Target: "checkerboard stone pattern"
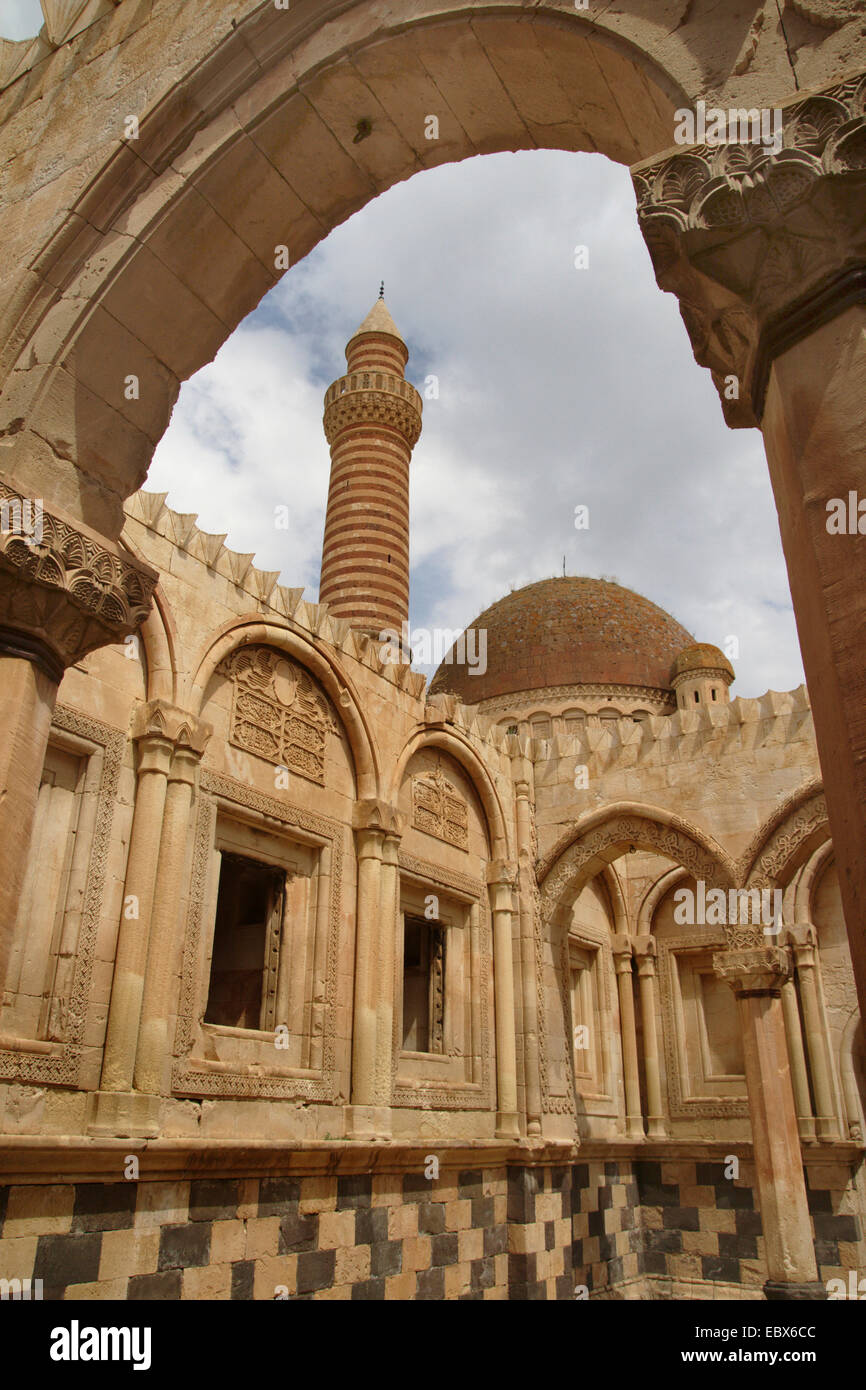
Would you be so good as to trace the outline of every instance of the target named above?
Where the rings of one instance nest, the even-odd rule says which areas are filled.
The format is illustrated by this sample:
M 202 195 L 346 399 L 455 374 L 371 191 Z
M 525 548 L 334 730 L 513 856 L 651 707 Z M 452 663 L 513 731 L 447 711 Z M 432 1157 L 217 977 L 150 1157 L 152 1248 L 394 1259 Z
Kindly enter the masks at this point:
M 757 1206 L 752 1165 L 742 1162 L 737 1178 L 726 1178 L 726 1163 L 690 1161 L 630 1161 L 575 1164 L 573 1171 L 573 1269 L 576 1289 L 584 1288 L 590 1298 L 760 1299 L 767 1276 L 760 1211 Z M 846 1276 L 849 1268 L 863 1268 L 866 1260 L 856 1192 L 847 1163 L 829 1163 L 807 1168 L 808 1191 L 820 1280 Z
M 590 1298 L 759 1298 L 765 1277 L 761 1223 L 747 1163 L 733 1182 L 725 1177 L 722 1162 L 588 1161 L 565 1166 L 513 1166 L 475 1170 L 444 1170 L 431 1182 L 421 1172 L 66 1184 L 23 1184 L 0 1187 L 0 1279 L 42 1279 L 45 1299 L 202 1300 L 564 1300 L 586 1291 Z M 809 1167 L 809 1198 L 822 1281 L 866 1269 L 856 1194 L 848 1165 L 828 1162 Z

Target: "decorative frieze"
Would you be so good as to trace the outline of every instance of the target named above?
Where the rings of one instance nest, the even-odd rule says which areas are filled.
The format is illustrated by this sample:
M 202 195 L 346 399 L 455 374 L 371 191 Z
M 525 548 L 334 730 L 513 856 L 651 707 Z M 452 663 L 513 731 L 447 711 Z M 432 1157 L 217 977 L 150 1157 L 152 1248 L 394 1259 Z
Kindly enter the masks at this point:
M 772 360 L 843 309 L 866 298 L 866 234 L 862 214 L 866 171 L 863 154 L 866 120 L 866 78 L 860 76 L 799 99 L 783 109 L 782 145 L 777 154 L 768 144 L 735 142 L 691 145 L 633 170 L 640 222 L 660 287 L 677 295 L 697 361 L 711 369 L 730 426 L 753 426 L 760 420 Z M 807 8 L 830 15 L 830 6 L 813 4 Z
M 327 735 L 336 729 L 330 704 L 304 669 L 281 652 L 264 646 L 245 646 L 235 651 L 216 668 L 234 683 L 229 741 L 235 746 L 324 786 Z
M 142 561 L 116 551 L 103 539 L 45 509 L 41 501 L 28 498 L 5 482 L 0 482 L 0 641 L 4 650 L 33 659 L 59 681 L 64 669 L 95 649 L 120 641 L 137 630 L 149 612 L 158 574 Z

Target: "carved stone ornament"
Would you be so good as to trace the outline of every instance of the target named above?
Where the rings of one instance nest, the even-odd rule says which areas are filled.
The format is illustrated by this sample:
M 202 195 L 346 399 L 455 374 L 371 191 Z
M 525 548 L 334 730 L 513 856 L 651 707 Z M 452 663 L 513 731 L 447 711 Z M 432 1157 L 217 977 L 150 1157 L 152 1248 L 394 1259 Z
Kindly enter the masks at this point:
M 416 389 L 402 378 L 385 371 L 354 372 L 334 382 L 327 392 L 325 398 L 324 429 L 328 443 L 332 444 L 342 430 L 353 425 L 375 423 L 382 424 L 400 432 L 411 449 L 417 442 L 422 428 L 422 400 Z
M 866 78 L 860 76 L 798 99 L 782 109 L 781 148 L 749 142 L 692 145 L 633 169 L 639 219 L 660 288 L 676 293 L 697 361 L 712 371 L 728 425 L 747 428 L 760 422 L 772 360 L 851 304 L 866 301 L 866 220 L 862 217 L 866 187 Z M 812 4 L 803 8 L 830 13 L 830 4 Z
M 280 651 L 268 647 L 251 645 L 239 648 L 218 665 L 217 672 L 232 680 L 234 686 L 229 740 L 232 745 L 300 775 L 320 785 L 324 785 L 326 738 L 336 728 L 329 701 L 318 689 L 307 672 Z
M 788 952 L 780 947 L 765 946 L 726 950 L 716 954 L 713 959 L 713 968 L 717 977 L 732 988 L 736 994 L 778 994 L 792 971 Z
M 416 775 L 412 781 L 412 823 L 413 827 L 466 851 L 469 847 L 468 816 L 468 807 L 466 802 L 440 770 Z
M 0 481 L 0 650 L 27 657 L 59 682 L 64 669 L 94 650 L 120 641 L 137 630 L 149 613 L 158 574 L 143 562 L 113 549 L 108 541 L 44 508 L 41 499 L 31 498 Z

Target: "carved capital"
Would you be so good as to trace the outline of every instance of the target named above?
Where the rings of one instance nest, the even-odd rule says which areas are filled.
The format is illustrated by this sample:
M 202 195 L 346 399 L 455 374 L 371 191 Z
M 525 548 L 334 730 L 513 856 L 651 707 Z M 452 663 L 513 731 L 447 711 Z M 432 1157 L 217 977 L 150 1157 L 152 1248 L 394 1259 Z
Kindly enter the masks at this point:
M 356 833 L 367 832 L 380 833 L 384 841 L 385 837 L 400 839 L 403 833 L 404 819 L 395 806 L 380 799 L 369 798 L 355 803 L 353 810 L 353 828 Z
M 790 975 L 790 960 L 787 952 L 780 947 L 772 946 L 729 950 L 715 953 L 713 959 L 714 971 L 718 978 L 731 987 L 736 995 L 779 994 L 783 985 Z
M 639 975 L 652 977 L 656 974 L 657 940 L 651 935 L 642 935 L 634 939 L 633 946 L 634 956 L 637 963 Z
M 815 966 L 817 962 L 817 935 L 814 927 L 809 923 L 796 923 L 786 932 L 785 943 L 792 949 L 794 962 L 798 968 L 811 967 Z
M 677 295 L 697 361 L 711 370 L 729 426 L 746 427 L 760 423 L 772 360 L 852 304 L 866 302 L 866 225 L 862 213 L 866 188 L 866 78 L 860 76 L 797 99 L 782 109 L 781 148 L 757 142 L 690 145 L 633 168 L 639 219 L 660 287 Z
M 119 642 L 137 630 L 149 612 L 158 575 L 151 567 L 123 552 L 79 522 L 66 519 L 56 508 L 46 509 L 41 499 L 31 498 L 8 482 L 0 482 L 0 650 L 30 659 L 58 682 L 66 668 L 97 648 Z
M 134 741 L 163 740 L 174 746 L 188 748 L 200 757 L 203 753 L 212 733 L 212 726 L 162 699 L 155 699 L 142 706 L 134 717 L 132 735 Z
M 613 956 L 615 970 L 617 974 L 632 973 L 633 939 L 626 934 L 618 933 L 611 936 L 611 948 Z
M 490 860 L 486 867 L 486 882 L 492 887 L 503 886 L 510 889 L 516 887 L 518 879 L 518 865 L 512 861 L 506 860 Z

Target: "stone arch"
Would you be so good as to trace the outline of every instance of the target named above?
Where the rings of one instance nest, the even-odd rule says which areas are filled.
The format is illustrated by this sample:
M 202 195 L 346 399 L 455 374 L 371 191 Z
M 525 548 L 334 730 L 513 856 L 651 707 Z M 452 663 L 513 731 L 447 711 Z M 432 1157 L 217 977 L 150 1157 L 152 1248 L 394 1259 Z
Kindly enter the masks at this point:
M 261 644 L 282 650 L 295 659 L 319 681 L 339 715 L 349 741 L 357 784 L 358 800 L 379 797 L 380 779 L 379 761 L 373 736 L 356 691 L 331 655 L 316 648 L 295 632 L 257 619 L 243 618 L 229 624 L 212 639 L 200 658 L 190 681 L 186 696 L 189 708 L 195 716 L 201 712 L 209 683 L 217 667 L 231 652 L 244 645 Z
M 671 889 L 688 877 L 688 872 L 683 866 L 677 866 L 664 873 L 652 884 L 641 903 L 638 914 L 637 936 L 651 935 L 653 931 L 653 922 L 656 909 Z
M 177 703 L 179 675 L 177 660 L 178 643 L 176 626 L 171 606 L 161 584 L 157 583 L 154 592 L 154 603 L 139 631 L 145 655 L 147 700 L 162 699 L 170 703 Z M 122 546 L 131 554 L 141 559 L 136 549 L 124 538 Z
M 702 879 L 709 885 L 727 888 L 735 883 L 735 864 L 726 851 L 704 832 L 664 809 L 637 803 L 621 802 L 589 813 L 580 820 L 536 868 L 541 895 L 542 920 L 547 921 L 571 907 L 587 880 L 632 847 L 658 853 L 675 860 L 696 879 Z
M 205 364 L 280 276 L 274 249 L 286 244 L 293 265 L 333 228 L 383 190 L 427 167 L 487 152 L 539 147 L 597 151 L 631 165 L 671 146 L 675 110 L 704 94 L 703 53 L 734 87 L 750 34 L 749 15 L 672 26 L 633 0 L 613 14 L 584 15 L 562 0 L 505 0 L 492 7 L 423 0 L 385 14 L 376 0 L 322 0 L 281 10 L 249 0 L 214 0 L 206 7 L 158 7 L 178 61 L 164 74 L 138 70 L 150 20 L 117 35 L 136 78 L 118 95 L 96 61 L 87 64 L 94 124 L 107 132 L 98 153 L 66 150 L 47 113 L 34 139 L 64 168 L 57 191 L 35 203 L 21 272 L 4 297 L 10 306 L 0 333 L 1 429 L 14 422 L 8 466 L 28 487 L 52 496 L 111 537 L 122 527 L 121 499 L 142 484 L 182 382 Z M 69 55 L 45 58 L 44 86 L 62 61 L 66 101 L 74 101 L 82 77 Z M 769 60 L 761 88 L 767 102 L 787 96 L 791 72 Z M 110 16 L 105 31 L 73 40 L 84 61 L 92 44 L 111 47 Z M 427 140 L 425 121 L 430 111 L 442 121 L 438 141 Z M 138 137 L 123 138 L 128 110 L 139 113 Z M 131 376 L 142 384 L 138 397 L 127 399 L 122 384 Z
M 828 837 L 812 854 L 803 867 L 797 879 L 794 900 L 795 921 L 800 922 L 812 922 L 812 901 L 813 893 L 824 872 L 834 858 L 832 840 Z
M 511 842 L 501 799 L 489 770 L 472 745 L 454 729 L 433 729 L 420 731 L 410 738 L 397 761 L 388 792 L 388 800 L 395 805 L 408 766 L 413 756 L 423 748 L 438 748 L 447 753 L 459 763 L 469 778 L 480 800 L 486 821 L 490 843 L 490 858 L 495 860 L 511 858 Z
M 796 871 L 830 835 L 826 802 L 821 781 L 813 781 L 801 788 L 780 804 L 756 834 L 741 860 L 742 873 L 739 881 L 751 888 L 785 887 Z

